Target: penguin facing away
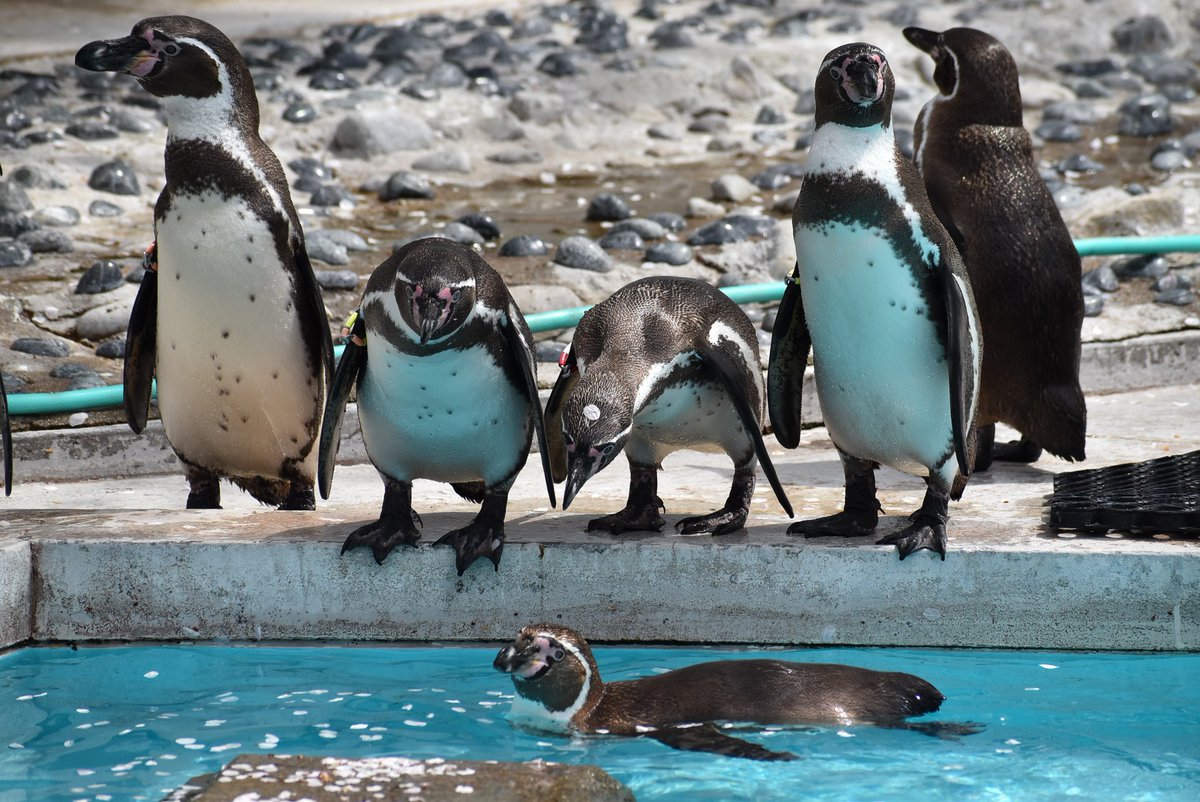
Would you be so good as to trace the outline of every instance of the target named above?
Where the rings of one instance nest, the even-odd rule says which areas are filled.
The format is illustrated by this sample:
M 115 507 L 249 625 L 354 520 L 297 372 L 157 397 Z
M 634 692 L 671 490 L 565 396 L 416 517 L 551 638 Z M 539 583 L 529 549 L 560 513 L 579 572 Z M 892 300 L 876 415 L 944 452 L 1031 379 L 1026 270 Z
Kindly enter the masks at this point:
M 564 511 L 587 481 L 624 451 L 631 466 L 628 502 L 622 511 L 589 521 L 588 530 L 608 530 L 615 534 L 639 530 L 660 531 L 665 522 L 658 512 L 665 506 L 657 494 L 657 473 L 665 456 L 682 448 L 725 451 L 735 463 L 733 484 L 724 506 L 712 514 L 681 519 L 675 528 L 683 534 L 710 533 L 718 536 L 744 527 L 755 484 L 755 464 L 759 461 L 782 507 L 791 516 L 793 510 L 778 480 L 760 432 L 764 397 L 762 371 L 754 328 L 739 306 L 714 287 L 694 279 L 659 276 L 633 281 L 584 314 L 561 361 L 562 371 L 547 402 L 545 420 L 555 481 L 565 481 L 563 505 Z
M 880 512 L 873 471 L 881 464 L 926 478 L 925 500 L 906 527 L 878 541 L 897 545 L 901 560 L 918 549 L 931 549 L 945 558 L 948 500 L 960 496 L 971 468 L 982 343 L 971 290 L 958 251 L 931 208 L 916 168 L 898 152 L 890 125 L 894 78 L 883 52 L 870 44 L 854 43 L 835 48 L 824 59 L 816 79 L 816 128 L 793 218 L 798 262 L 781 302 L 771 346 L 767 399 L 776 437 L 787 448 L 799 444 L 802 380 L 810 348 L 826 428 L 842 459 L 846 485 L 844 510 L 836 515 L 792 524 L 788 531 L 809 536 L 862 536 L 875 530 Z
M 504 542 L 504 522 L 509 491 L 526 460 L 536 432 L 551 506 L 556 503 L 535 378 L 535 361 L 530 330 L 499 274 L 471 248 L 440 238 L 424 238 L 405 245 L 380 264 L 370 277 L 338 367 L 326 410 L 320 452 L 320 487 L 323 499 L 329 496 L 344 411 L 352 389 L 357 388 L 359 422 L 368 456 L 384 480 L 385 492 L 379 520 L 350 532 L 341 551 L 368 546 L 379 564 L 398 545 L 414 546 L 420 537 L 420 519 L 411 506 L 413 480 L 420 478 L 446 482 L 462 497 L 483 505 L 470 525 L 443 535 L 436 543 L 454 545 L 459 576 L 478 558 L 488 558 L 498 570 Z
M 540 624 L 523 628 L 513 643 L 499 650 L 492 666 L 511 675 L 515 691 L 511 719 L 538 729 L 652 738 L 675 748 L 760 760 L 794 760 L 794 753 L 771 750 L 756 743 L 731 736 L 718 727 L 719 723 L 753 723 L 761 725 L 868 725 L 909 730 L 945 738 L 978 733 L 983 725 L 939 721 L 913 722 L 906 719 L 938 710 L 945 697 L 929 682 L 912 674 L 871 670 L 847 665 L 756 659 L 710 661 L 637 679 L 603 683 L 596 660 L 585 638 L 567 627 Z
M 183 15 L 142 19 L 126 38 L 88 43 L 75 54 L 77 67 L 130 74 L 161 101 L 166 118 L 165 185 L 155 205 L 155 243 L 148 252 L 147 271 L 130 316 L 124 372 L 125 407 L 131 428 L 138 433 L 145 427 L 154 375 L 158 377 L 158 404 L 166 435 L 183 465 L 190 487 L 188 508 L 220 507 L 220 478 L 226 478 L 263 503 L 290 509 L 315 509 L 314 486 L 321 415 L 332 372 L 332 346 L 325 311 L 281 164 L 258 134 L 259 114 L 255 91 L 245 60 L 224 34 L 206 22 Z
M 1043 448 L 1068 461 L 1085 459 L 1086 405 L 1079 379 L 1083 309 L 1080 257 L 1052 196 L 1036 168 L 1030 136 L 1023 126 L 1017 67 L 1009 51 L 991 35 L 969 28 L 954 28 L 941 33 L 908 26 L 903 32 L 908 41 L 933 58 L 938 93 L 925 105 L 915 125 L 914 142 L 917 163 L 934 210 L 955 241 L 970 277 L 987 348 L 983 364 L 978 420 L 980 430 L 976 470 L 986 469 L 992 460 L 1035 462 Z M 993 447 L 995 422 L 1010 424 L 1021 432 L 1021 440 Z

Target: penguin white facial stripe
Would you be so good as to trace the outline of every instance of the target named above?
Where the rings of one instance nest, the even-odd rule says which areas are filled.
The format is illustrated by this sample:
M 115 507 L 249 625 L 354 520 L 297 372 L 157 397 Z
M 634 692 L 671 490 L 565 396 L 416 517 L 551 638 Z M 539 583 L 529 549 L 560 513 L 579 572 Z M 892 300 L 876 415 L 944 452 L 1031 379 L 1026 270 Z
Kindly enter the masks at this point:
M 575 701 L 567 708 L 558 712 L 546 711 L 551 718 L 567 723 L 581 710 L 588 698 L 592 676 L 592 672 L 589 664 L 578 647 L 566 640 L 559 640 L 551 633 L 545 631 L 537 633 L 537 637 L 555 639 L 567 653 L 571 655 L 578 661 L 584 672 L 584 678 Z
M 940 258 L 940 248 L 926 236 L 922 228 L 919 215 L 905 197 L 895 166 L 894 136 L 890 130 L 878 125 L 864 128 L 856 128 L 829 122 L 819 126 L 813 138 L 806 173 L 814 175 L 859 175 L 882 186 L 892 201 L 900 208 L 911 228 L 913 240 L 918 246 L 927 261 L 936 263 Z
M 716 321 L 710 328 L 708 334 L 708 342 L 719 347 L 721 339 L 726 339 L 734 343 L 739 350 L 746 365 L 751 366 L 758 364 L 757 342 L 753 348 L 731 327 L 722 321 Z M 751 370 L 761 399 L 764 392 L 764 381 L 761 371 Z

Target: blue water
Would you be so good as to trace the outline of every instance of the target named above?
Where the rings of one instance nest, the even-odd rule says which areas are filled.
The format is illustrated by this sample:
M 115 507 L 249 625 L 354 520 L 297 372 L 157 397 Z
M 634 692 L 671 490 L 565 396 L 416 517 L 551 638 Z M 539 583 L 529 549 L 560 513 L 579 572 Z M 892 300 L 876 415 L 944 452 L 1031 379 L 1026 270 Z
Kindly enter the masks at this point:
M 491 668 L 495 648 L 415 647 L 95 646 L 24 649 L 0 656 L 0 801 L 153 800 L 197 774 L 215 770 L 240 753 L 278 753 L 557 761 L 598 764 L 631 787 L 639 800 L 1061 800 L 1200 800 L 1200 655 L 1113 654 L 861 649 L 770 651 L 771 657 L 909 671 L 932 681 L 948 698 L 935 718 L 986 723 L 986 731 L 953 742 L 899 730 L 817 728 L 745 734 L 773 748 L 793 751 L 804 758 L 792 763 L 763 763 L 677 751 L 646 739 L 551 736 L 514 729 L 507 721 L 511 681 Z M 605 679 L 625 679 L 695 662 L 753 654 L 714 649 L 602 648 L 595 650 Z

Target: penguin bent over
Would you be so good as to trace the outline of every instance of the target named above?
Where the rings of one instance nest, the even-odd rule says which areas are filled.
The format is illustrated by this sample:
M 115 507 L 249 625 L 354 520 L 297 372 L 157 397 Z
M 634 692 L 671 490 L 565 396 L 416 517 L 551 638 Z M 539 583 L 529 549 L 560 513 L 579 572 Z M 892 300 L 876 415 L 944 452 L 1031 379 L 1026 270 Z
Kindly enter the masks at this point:
M 971 290 L 959 253 L 931 208 L 916 168 L 897 150 L 890 122 L 895 80 L 883 52 L 871 45 L 853 42 L 827 54 L 816 77 L 816 128 L 793 218 L 798 263 L 785 291 L 772 339 L 768 381 L 769 412 L 777 439 L 788 448 L 799 444 L 802 379 L 810 348 L 825 426 L 842 459 L 845 478 L 845 509 L 837 515 L 795 523 L 787 531 L 810 536 L 862 536 L 875 530 L 880 510 L 873 471 L 881 464 L 926 478 L 926 499 L 907 527 L 878 541 L 897 545 L 901 560 L 918 549 L 931 549 L 945 558 L 948 500 L 960 496 L 971 468 L 982 343 Z
M 546 406 L 546 427 L 555 481 L 565 481 L 563 508 L 567 508 L 585 482 L 624 451 L 630 464 L 631 479 L 627 505 L 620 512 L 589 521 L 588 530 L 608 530 L 615 534 L 638 530 L 660 531 L 665 522 L 658 513 L 665 506 L 657 494 L 657 473 L 666 455 L 683 448 L 725 451 L 735 464 L 733 484 L 724 507 L 708 515 L 681 519 L 675 528 L 683 534 L 710 533 L 718 536 L 744 527 L 755 484 L 755 464 L 760 461 L 782 507 L 791 516 L 793 511 L 778 479 L 762 439 L 763 379 L 757 339 L 752 325 L 738 305 L 714 287 L 692 278 L 652 277 L 630 283 L 584 314 L 561 361 L 562 370 Z
M 1083 310 L 1080 257 L 1051 194 L 1035 165 L 1031 138 L 1024 127 L 1017 67 L 1009 51 L 994 37 L 972 28 L 954 28 L 940 33 L 910 26 L 904 29 L 905 38 L 934 59 L 937 94 L 924 106 L 913 131 L 916 159 L 933 208 L 955 241 L 969 274 L 987 347 L 983 364 L 978 418 L 979 442 L 975 470 L 985 470 L 993 460 L 1034 462 L 1044 449 L 1071 462 L 1085 459 L 1086 404 L 1079 380 Z M 1021 432 L 1020 441 L 993 446 L 995 422 L 1007 423 Z
M 86 44 L 74 57 L 81 69 L 127 73 L 161 101 L 167 124 L 164 186 L 155 206 L 155 243 L 148 252 L 146 272 L 129 320 L 124 375 L 124 400 L 129 423 L 136 433 L 146 426 L 153 377 L 157 374 L 159 409 L 167 438 L 183 465 L 190 487 L 188 508 L 220 507 L 220 478 L 228 479 L 263 503 L 290 509 L 313 509 L 318 440 L 325 395 L 332 376 L 332 350 L 328 323 L 281 164 L 259 135 L 259 107 L 246 60 L 224 34 L 207 22 L 184 16 L 149 17 L 135 25 L 129 37 Z
M 398 545 L 414 546 L 419 539 L 420 518 L 411 507 L 413 479 L 448 482 L 461 497 L 483 505 L 470 525 L 447 533 L 436 543 L 454 545 L 459 576 L 478 558 L 489 558 L 498 571 L 503 545 L 508 493 L 527 458 L 536 432 L 551 505 L 555 502 L 535 377 L 535 361 L 530 330 L 499 274 L 471 248 L 440 238 L 425 238 L 404 245 L 376 268 L 366 286 L 357 318 L 350 325 L 352 338 L 340 359 L 326 411 L 320 451 L 320 487 L 323 498 L 328 498 L 346 403 L 356 387 L 361 431 L 368 456 L 384 480 L 385 492 L 379 519 L 350 533 L 341 552 L 367 545 L 379 564 Z

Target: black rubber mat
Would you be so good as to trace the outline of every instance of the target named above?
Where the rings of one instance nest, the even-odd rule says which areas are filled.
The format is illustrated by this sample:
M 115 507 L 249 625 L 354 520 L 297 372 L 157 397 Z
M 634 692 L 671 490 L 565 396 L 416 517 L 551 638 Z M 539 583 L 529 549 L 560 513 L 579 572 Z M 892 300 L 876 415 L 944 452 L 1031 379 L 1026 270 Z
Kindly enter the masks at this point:
M 1189 453 L 1159 458 L 1147 461 L 1057 474 L 1054 478 L 1054 490 L 1050 503 L 1050 525 L 1056 529 L 1095 532 L 1115 531 L 1136 534 L 1200 534 L 1200 450 Z

